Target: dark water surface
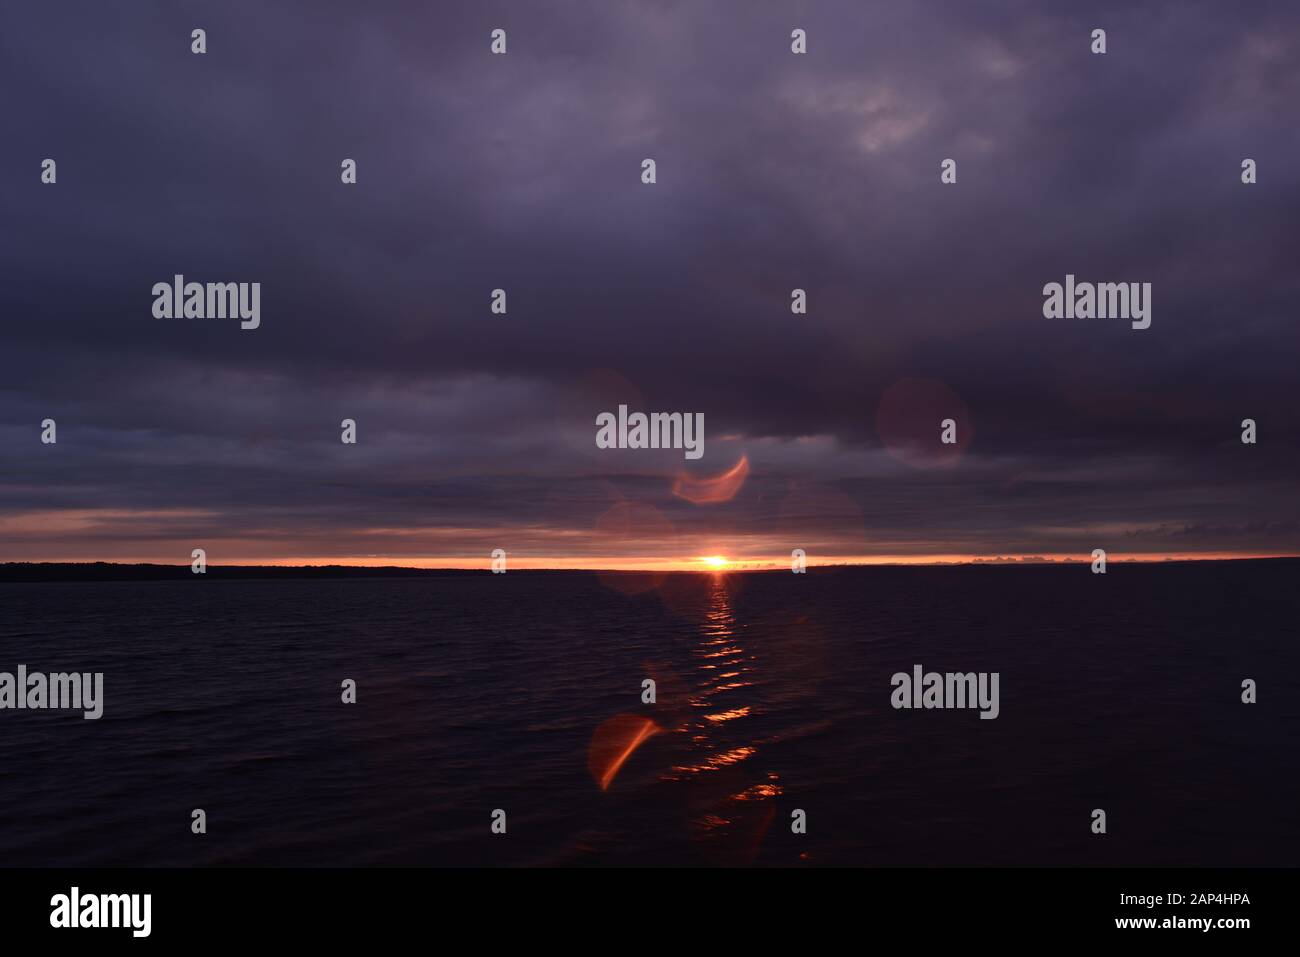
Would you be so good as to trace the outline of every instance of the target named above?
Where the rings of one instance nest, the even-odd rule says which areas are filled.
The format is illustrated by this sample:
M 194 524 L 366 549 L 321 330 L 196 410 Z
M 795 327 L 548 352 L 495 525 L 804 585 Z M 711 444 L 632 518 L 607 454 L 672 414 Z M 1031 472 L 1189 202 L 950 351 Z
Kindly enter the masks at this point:
M 1111 566 L 1104 578 L 1078 566 L 834 569 L 754 574 L 666 576 L 655 589 L 631 576 L 519 572 L 410 579 L 0 583 L 0 671 L 104 671 L 105 716 L 89 722 L 75 712 L 0 710 L 0 858 L 6 865 L 757 864 L 1300 865 L 1300 564 L 1209 563 Z M 893 710 L 890 676 L 919 664 L 932 671 L 998 671 L 1001 716 L 981 721 L 976 710 Z M 624 752 L 647 718 L 661 730 L 633 749 L 603 792 L 597 781 L 610 764 L 589 757 Z M 191 808 L 207 810 L 208 834 L 190 834 Z M 1242 678 L 1259 682 L 1259 704 L 1241 703 Z M 1108 834 L 1090 834 L 1091 809 L 1106 809 Z M 658 704 L 641 704 L 643 678 L 656 679 Z M 358 703 L 340 703 L 343 679 L 357 680 Z M 495 808 L 507 811 L 507 834 L 489 832 Z M 807 812 L 807 834 L 791 834 L 792 810 Z

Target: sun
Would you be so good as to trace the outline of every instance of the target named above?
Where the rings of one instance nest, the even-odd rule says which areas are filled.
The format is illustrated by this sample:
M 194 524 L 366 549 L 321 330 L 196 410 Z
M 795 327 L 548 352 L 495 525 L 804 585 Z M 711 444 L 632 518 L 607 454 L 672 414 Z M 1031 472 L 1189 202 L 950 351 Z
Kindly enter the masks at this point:
M 714 570 L 723 570 L 729 567 L 729 562 L 726 557 L 719 555 L 703 556 L 698 560 L 702 562 L 708 567 Z

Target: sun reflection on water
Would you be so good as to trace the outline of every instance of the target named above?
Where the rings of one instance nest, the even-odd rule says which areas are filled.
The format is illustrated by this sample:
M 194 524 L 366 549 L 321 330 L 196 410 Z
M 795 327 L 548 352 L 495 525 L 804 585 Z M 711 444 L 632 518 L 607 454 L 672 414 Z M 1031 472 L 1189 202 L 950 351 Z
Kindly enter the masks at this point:
M 728 575 L 715 575 L 709 580 L 707 601 L 691 655 L 696 663 L 697 684 L 689 698 L 690 711 L 682 728 L 689 740 L 690 756 L 666 773 L 663 779 L 691 785 L 691 834 L 722 858 L 745 861 L 753 859 L 775 814 L 774 800 L 783 793 L 776 773 L 758 767 L 759 743 L 751 724 L 763 711 L 754 696 L 756 658 L 744 646 L 733 607 Z

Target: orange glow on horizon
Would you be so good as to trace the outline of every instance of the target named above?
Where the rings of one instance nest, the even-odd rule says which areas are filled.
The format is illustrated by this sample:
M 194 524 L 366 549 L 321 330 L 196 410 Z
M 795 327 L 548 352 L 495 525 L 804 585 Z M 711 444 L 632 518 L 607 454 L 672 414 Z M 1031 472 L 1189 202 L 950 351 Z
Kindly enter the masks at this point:
M 508 561 L 510 570 L 581 570 L 658 572 L 689 571 L 718 571 L 714 559 L 724 563 L 727 570 L 791 569 L 789 554 L 726 558 L 719 556 L 704 556 L 688 559 L 648 556 L 518 556 L 511 554 Z M 807 567 L 894 565 L 1091 564 L 1091 555 L 1084 553 L 1039 553 L 1029 556 L 965 553 L 850 555 L 816 557 L 809 553 Z M 463 570 L 487 570 L 490 566 L 490 557 L 467 556 L 430 558 L 359 556 L 230 559 L 215 563 L 209 554 L 209 565 L 297 566 L 302 567 L 348 566 L 373 568 L 392 567 Z M 1260 553 L 1205 552 L 1201 553 L 1109 553 L 1108 563 L 1299 558 L 1295 553 Z M 119 562 L 146 561 L 150 559 L 114 559 Z M 179 564 L 170 559 L 162 564 Z
M 790 570 L 790 554 L 731 557 L 711 555 L 686 558 L 622 555 L 558 556 L 528 556 L 509 553 L 509 570 L 579 570 L 645 572 L 716 572 L 721 571 Z M 276 557 L 245 555 L 228 548 L 208 551 L 208 567 L 292 567 L 315 568 L 335 567 L 464 570 L 488 570 L 492 559 L 487 554 L 476 556 L 415 557 L 402 555 L 311 555 Z M 886 565 L 971 565 L 1090 564 L 1092 560 L 1088 553 L 1036 553 L 1032 555 L 960 553 L 845 555 L 816 555 L 811 549 L 806 561 L 809 568 Z M 1109 564 L 1144 562 L 1235 560 L 1300 558 L 1297 553 L 1197 552 L 1163 553 L 1109 553 Z M 114 555 L 102 558 L 79 556 L 0 559 L 0 563 L 49 564 L 155 564 L 188 568 L 188 563 L 177 562 L 175 555 L 153 553 L 141 555 Z

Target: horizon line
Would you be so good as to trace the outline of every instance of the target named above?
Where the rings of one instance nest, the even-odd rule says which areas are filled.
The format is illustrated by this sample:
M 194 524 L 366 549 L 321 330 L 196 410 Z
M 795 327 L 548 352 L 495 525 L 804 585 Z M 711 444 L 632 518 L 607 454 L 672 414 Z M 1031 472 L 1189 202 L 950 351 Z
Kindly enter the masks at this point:
M 790 569 L 791 558 L 727 559 L 721 556 L 703 556 L 692 559 L 648 559 L 638 562 L 626 559 L 528 558 L 511 559 L 507 553 L 507 571 L 561 571 L 659 573 L 729 573 Z M 1093 558 L 1077 554 L 1000 555 L 850 556 L 840 560 L 806 560 L 806 568 L 885 567 L 957 567 L 1091 564 Z M 400 560 L 351 557 L 341 561 L 296 558 L 261 561 L 206 562 L 208 568 L 241 569 L 325 570 L 330 569 L 425 571 L 491 571 L 492 558 L 412 559 Z M 1249 554 L 1245 553 L 1145 553 L 1115 554 L 1107 552 L 1106 564 L 1153 564 L 1203 562 L 1282 560 L 1300 558 L 1300 554 L 1288 553 Z M 192 567 L 189 563 L 95 559 L 63 561 L 46 559 L 37 561 L 0 561 L 0 568 L 67 566 L 78 568 L 102 566 L 125 568 L 151 567 L 180 570 Z

